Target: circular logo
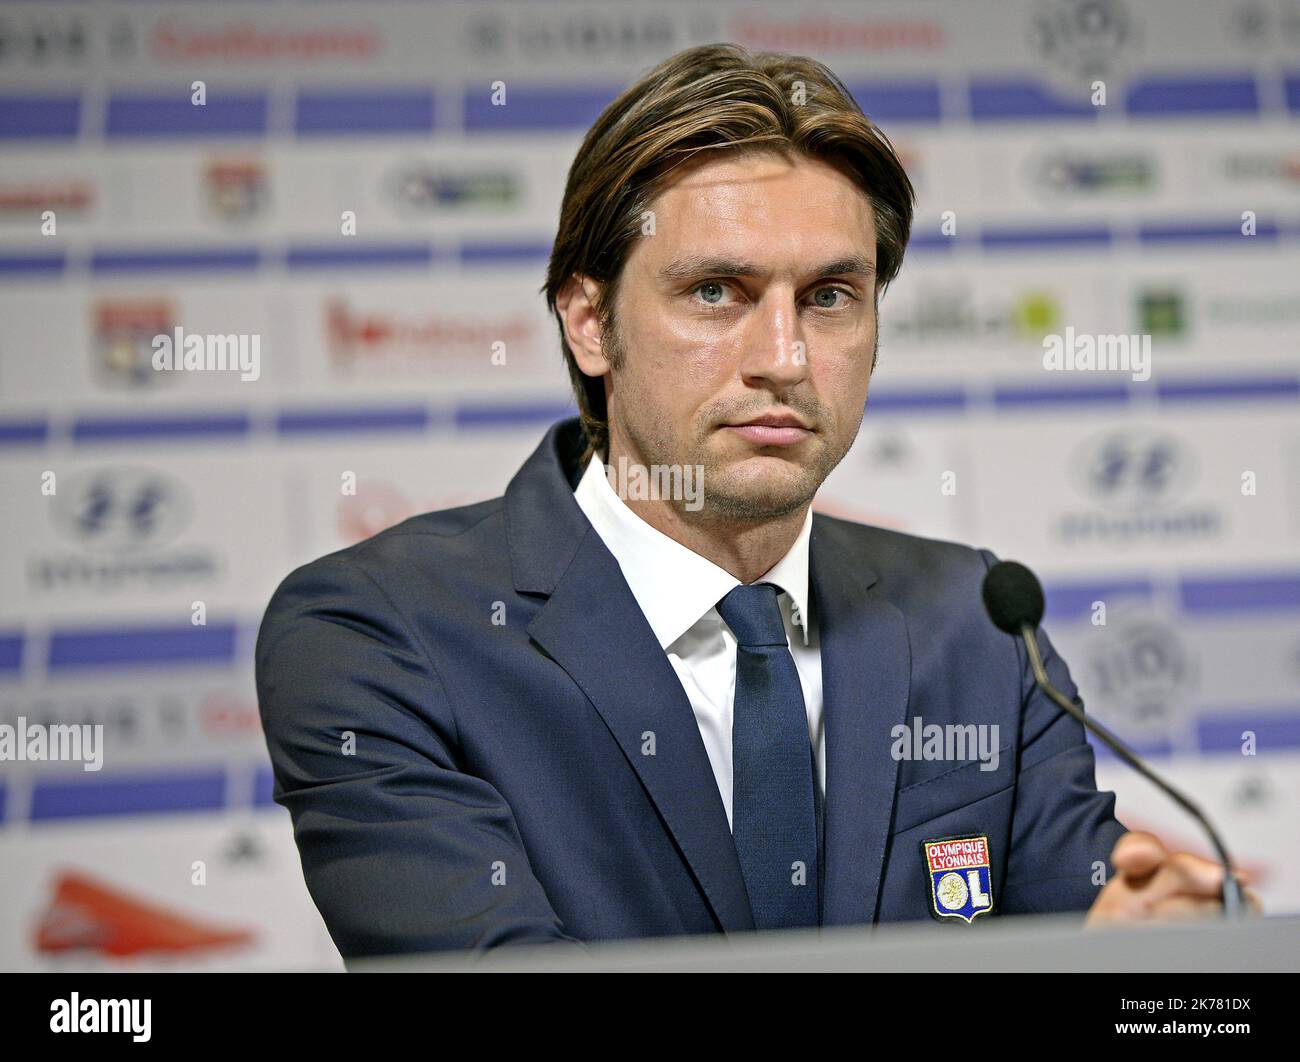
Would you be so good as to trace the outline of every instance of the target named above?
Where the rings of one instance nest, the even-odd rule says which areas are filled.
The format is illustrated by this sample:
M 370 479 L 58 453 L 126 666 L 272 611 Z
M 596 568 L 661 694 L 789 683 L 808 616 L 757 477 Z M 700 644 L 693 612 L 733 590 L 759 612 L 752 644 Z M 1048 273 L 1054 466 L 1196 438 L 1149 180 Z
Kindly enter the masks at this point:
M 936 895 L 939 902 L 945 909 L 952 911 L 960 910 L 966 905 L 968 898 L 968 888 L 962 876 L 954 872 L 949 872 L 940 879 L 936 888 Z

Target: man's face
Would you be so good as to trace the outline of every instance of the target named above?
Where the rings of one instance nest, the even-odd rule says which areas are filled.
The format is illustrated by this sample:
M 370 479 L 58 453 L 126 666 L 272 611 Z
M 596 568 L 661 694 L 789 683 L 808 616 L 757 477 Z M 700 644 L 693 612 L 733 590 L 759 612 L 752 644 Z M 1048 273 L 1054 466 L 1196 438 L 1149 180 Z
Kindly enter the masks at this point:
M 875 229 L 869 200 L 851 180 L 832 165 L 800 157 L 792 160 L 769 154 L 695 163 L 654 202 L 655 235 L 642 237 L 626 263 L 618 295 L 616 335 L 605 339 L 620 367 L 607 380 L 612 461 L 619 455 L 646 465 L 703 465 L 704 519 L 761 521 L 802 509 L 853 444 L 864 412 L 877 336 L 875 300 Z M 794 416 L 805 430 L 737 427 L 764 415 Z

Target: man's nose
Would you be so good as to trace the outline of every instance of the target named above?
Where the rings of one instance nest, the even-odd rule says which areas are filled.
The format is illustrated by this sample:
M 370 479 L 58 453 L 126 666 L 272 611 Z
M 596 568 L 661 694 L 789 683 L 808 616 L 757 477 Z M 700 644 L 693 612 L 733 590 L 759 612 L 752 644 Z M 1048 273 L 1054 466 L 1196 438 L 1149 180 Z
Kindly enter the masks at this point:
M 750 316 L 744 338 L 744 354 L 741 368 L 745 376 L 768 378 L 784 387 L 796 382 L 807 376 L 807 351 L 799 321 L 795 296 L 791 290 L 773 290 L 766 292 L 755 313 Z

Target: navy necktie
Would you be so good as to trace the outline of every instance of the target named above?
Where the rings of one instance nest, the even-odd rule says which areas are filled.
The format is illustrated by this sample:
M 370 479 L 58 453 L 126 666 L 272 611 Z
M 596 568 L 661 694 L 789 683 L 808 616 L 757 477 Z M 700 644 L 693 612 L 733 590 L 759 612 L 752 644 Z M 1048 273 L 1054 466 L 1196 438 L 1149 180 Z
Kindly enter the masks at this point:
M 718 611 L 738 641 L 733 727 L 733 835 L 757 929 L 818 925 L 818 829 L 813 765 L 806 710 L 798 673 L 789 649 L 775 584 L 738 585 L 717 604 Z

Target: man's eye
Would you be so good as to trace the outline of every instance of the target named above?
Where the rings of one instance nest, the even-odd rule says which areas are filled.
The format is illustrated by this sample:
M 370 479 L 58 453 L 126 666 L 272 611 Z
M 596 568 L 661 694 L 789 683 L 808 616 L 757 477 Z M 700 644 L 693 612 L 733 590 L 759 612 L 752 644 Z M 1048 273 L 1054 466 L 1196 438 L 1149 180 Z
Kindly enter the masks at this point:
M 701 295 L 702 301 L 707 305 L 721 305 L 721 299 L 725 293 L 725 285 L 716 281 L 708 281 L 698 285 L 693 289 L 692 294 L 706 293 Z
M 824 287 L 817 289 L 814 293 L 815 306 L 820 309 L 835 309 L 844 308 L 853 297 L 851 293 L 840 287 Z M 835 303 L 835 296 L 844 296 L 846 302 L 840 303 Z M 830 302 L 817 301 L 823 296 L 830 296 Z

